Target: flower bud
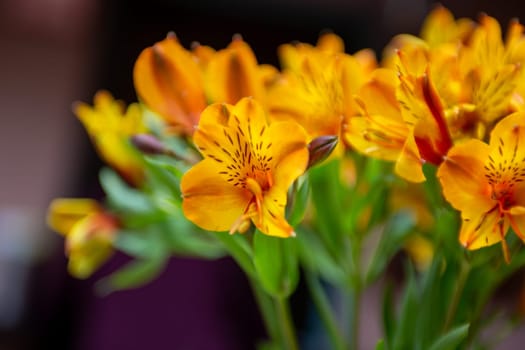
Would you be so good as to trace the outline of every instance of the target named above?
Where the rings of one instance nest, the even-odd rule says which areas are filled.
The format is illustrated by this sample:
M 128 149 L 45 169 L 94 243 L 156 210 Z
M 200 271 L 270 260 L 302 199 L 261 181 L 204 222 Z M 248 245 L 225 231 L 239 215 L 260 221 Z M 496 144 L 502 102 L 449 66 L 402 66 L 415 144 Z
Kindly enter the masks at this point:
M 309 156 L 309 160 L 307 168 L 309 168 L 325 160 L 332 152 L 335 148 L 338 142 L 338 137 L 334 135 L 324 135 L 326 136 L 321 136 L 314 139 L 308 144 Z
M 131 141 L 134 146 L 139 150 L 145 154 L 152 155 L 157 155 L 166 154 L 167 150 L 164 144 L 158 139 L 154 136 L 150 134 L 136 134 L 131 137 Z

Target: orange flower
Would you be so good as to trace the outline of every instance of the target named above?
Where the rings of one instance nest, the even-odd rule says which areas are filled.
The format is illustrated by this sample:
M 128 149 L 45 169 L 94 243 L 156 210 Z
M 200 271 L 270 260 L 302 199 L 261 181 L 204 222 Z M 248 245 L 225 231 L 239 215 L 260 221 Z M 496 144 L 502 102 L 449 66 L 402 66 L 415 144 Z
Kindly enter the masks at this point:
M 142 112 L 138 104 L 130 104 L 126 111 L 121 101 L 114 100 L 110 93 L 106 91 L 99 91 L 94 98 L 94 106 L 92 107 L 84 103 L 77 103 L 74 109 L 75 113 L 84 126 L 91 138 L 101 158 L 109 165 L 115 169 L 127 180 L 138 187 L 143 182 L 144 176 L 144 164 L 141 156 L 134 147 L 130 144 L 130 137 L 137 134 L 143 133 L 147 130 L 142 121 Z
M 198 123 L 200 114 L 207 104 L 204 92 L 204 83 L 198 59 L 206 60 L 209 53 L 203 53 L 200 49 L 196 57 L 182 47 L 174 34 L 169 34 L 166 39 L 142 51 L 135 64 L 133 74 L 135 88 L 140 99 L 153 111 L 163 118 L 172 129 L 177 133 L 185 135 L 192 135 L 195 127 Z
M 286 237 L 294 235 L 293 228 L 286 222 L 285 214 L 288 187 L 305 171 L 308 161 L 307 137 L 303 129 L 292 121 L 268 123 L 262 107 L 252 98 L 243 98 L 234 106 L 226 104 L 213 104 L 202 113 L 199 125 L 194 135 L 194 141 L 204 158 L 184 175 L 181 181 L 184 213 L 188 219 L 206 230 L 219 231 L 242 232 L 247 229 L 251 220 L 260 231 L 272 236 Z
M 460 211 L 463 220 L 459 238 L 460 242 L 468 249 L 476 249 L 502 242 L 506 259 L 508 260 L 508 250 L 506 245 L 505 236 L 510 226 L 521 239 L 525 239 L 525 148 L 522 143 L 525 138 L 525 113 L 517 112 L 500 121 L 492 131 L 489 145 L 477 139 L 472 139 L 454 146 L 449 152 L 437 173 L 443 188 L 443 194 L 453 207 Z
M 66 237 L 65 251 L 69 258 L 68 269 L 71 274 L 78 278 L 87 278 L 110 257 L 113 251 L 112 244 L 117 232 L 119 226 L 116 218 L 104 211 L 96 201 L 88 199 L 54 199 L 48 208 L 47 223 L 51 228 Z
M 358 57 L 345 54 L 342 40 L 334 34 L 326 34 L 320 37 L 316 47 L 302 43 L 294 45 L 283 45 L 278 49 L 283 68 L 283 75 L 268 89 L 268 109 L 272 120 L 293 120 L 299 123 L 306 129 L 311 139 L 321 136 L 329 135 L 340 136 L 342 123 L 346 115 L 353 114 L 357 107 L 352 97 L 366 80 L 375 62 L 369 51 L 362 51 Z
M 399 51 L 397 78 L 393 70 L 379 69 L 373 73 L 370 80 L 362 86 L 355 98 L 359 108 L 357 112 L 346 119 L 344 126 L 344 137 L 356 150 L 369 156 L 397 162 L 395 170 L 398 175 L 412 182 L 421 182 L 425 180 L 421 165 L 427 162 L 438 165 L 452 144 L 445 119 L 442 104 L 434 86 L 424 57 L 409 57 L 417 59 L 411 61 Z

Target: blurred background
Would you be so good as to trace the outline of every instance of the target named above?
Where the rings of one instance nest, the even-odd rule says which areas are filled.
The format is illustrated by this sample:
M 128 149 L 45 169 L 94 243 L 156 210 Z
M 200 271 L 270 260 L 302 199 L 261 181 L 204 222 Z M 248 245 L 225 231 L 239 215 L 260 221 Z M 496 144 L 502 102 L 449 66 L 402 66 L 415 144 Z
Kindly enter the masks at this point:
M 402 32 L 418 34 L 423 18 L 433 6 L 433 2 L 412 0 L 199 0 L 104 1 L 100 0 L 0 0 L 0 346 L 0 350 L 45 349 L 252 349 L 257 341 L 264 337 L 264 332 L 247 284 L 240 272 L 229 259 L 209 262 L 173 258 L 160 278 L 145 287 L 100 298 L 93 291 L 94 282 L 125 261 L 126 257 L 118 255 L 93 277 L 82 282 L 67 276 L 62 238 L 48 230 L 45 225 L 45 213 L 49 201 L 56 197 L 102 197 L 96 178 L 101 164 L 91 147 L 87 136 L 71 111 L 71 102 L 79 100 L 91 103 L 94 93 L 101 88 L 111 91 L 115 97 L 130 103 L 136 100 L 132 82 L 132 65 L 142 49 L 164 38 L 167 32 L 174 31 L 186 48 L 195 40 L 218 49 L 226 46 L 234 33 L 240 33 L 253 48 L 260 62 L 277 65 L 276 47 L 280 44 L 295 40 L 314 43 L 322 31 L 331 30 L 343 37 L 349 54 L 367 46 L 379 53 L 392 36 Z M 496 17 L 504 27 L 512 17 L 525 17 L 521 1 L 486 1 L 442 1 L 457 17 L 475 17 L 482 11 Z M 310 329 L 308 301 L 300 292 L 293 299 L 294 316 L 303 338 L 314 349 L 323 349 L 311 336 L 316 333 Z M 369 332 L 369 340 L 363 337 L 363 349 L 371 349 L 380 333 L 372 310 L 377 302 L 373 293 L 367 298 L 372 308 L 365 308 L 362 329 Z M 519 332 L 502 344 L 501 349 L 514 348 L 524 336 Z

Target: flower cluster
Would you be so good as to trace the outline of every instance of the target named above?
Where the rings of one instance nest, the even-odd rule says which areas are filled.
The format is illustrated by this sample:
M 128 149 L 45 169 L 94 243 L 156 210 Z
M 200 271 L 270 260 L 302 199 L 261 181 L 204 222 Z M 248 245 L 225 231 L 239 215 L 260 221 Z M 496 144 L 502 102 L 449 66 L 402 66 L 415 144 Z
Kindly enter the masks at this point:
M 57 200 L 50 205 L 49 225 L 65 235 L 71 273 L 85 278 L 108 257 L 111 245 L 144 260 L 152 257 L 137 246 L 152 248 L 161 257 L 180 252 L 209 257 L 219 256 L 216 242 L 272 295 L 286 296 L 293 291 L 294 279 L 285 271 L 295 264 L 278 257 L 290 240 L 274 241 L 271 237 L 304 239 L 299 245 L 336 261 L 341 270 L 318 270 L 327 280 L 340 273 L 359 274 L 359 251 L 366 234 L 391 221 L 402 210 L 409 210 L 416 218 L 409 231 L 444 233 L 434 218 L 447 209 L 441 197 L 460 213 L 461 227 L 448 226 L 468 251 L 501 243 L 507 264 L 512 260 L 506 236 L 510 227 L 521 240 L 525 240 L 525 120 L 525 43 L 524 28 L 516 20 L 510 23 L 504 40 L 498 21 L 485 14 L 477 20 L 457 19 L 445 7 L 437 7 L 425 20 L 420 36 L 396 35 L 385 49 L 379 61 L 369 48 L 352 54 L 346 53 L 342 39 L 333 33 L 322 34 L 315 46 L 306 43 L 284 44 L 278 48 L 281 68 L 259 63 L 249 45 L 238 35 L 226 48 L 218 50 L 199 44 L 184 48 L 173 33 L 140 53 L 132 73 L 139 102 L 126 109 L 106 92 L 96 94 L 93 108 L 81 103 L 74 108 L 101 156 L 117 173 L 103 172 L 101 179 L 109 198 L 108 210 L 90 201 Z M 401 244 L 416 264 L 428 265 L 441 238 L 413 235 Z M 159 245 L 157 231 L 175 229 L 168 243 Z M 373 279 L 385 261 L 368 270 L 367 278 Z M 434 202 L 423 199 L 434 185 Z M 304 266 L 313 266 L 312 257 L 304 256 Z M 247 240 L 232 239 L 234 233 L 243 233 Z M 270 261 L 279 272 L 267 272 Z M 387 205 L 381 195 L 391 196 Z

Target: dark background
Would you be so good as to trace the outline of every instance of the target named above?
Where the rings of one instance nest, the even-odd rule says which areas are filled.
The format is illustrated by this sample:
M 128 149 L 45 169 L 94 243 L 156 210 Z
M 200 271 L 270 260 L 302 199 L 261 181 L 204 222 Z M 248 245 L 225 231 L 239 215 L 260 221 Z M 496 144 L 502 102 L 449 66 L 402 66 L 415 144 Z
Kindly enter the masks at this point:
M 93 94 L 101 87 L 128 103 L 136 100 L 132 83 L 132 66 L 141 50 L 164 38 L 168 31 L 174 31 L 186 48 L 195 40 L 220 50 L 229 43 L 233 34 L 240 33 L 252 47 L 261 63 L 278 64 L 276 53 L 278 45 L 295 40 L 314 43 L 322 31 L 331 30 L 343 37 L 349 54 L 368 46 L 379 53 L 392 36 L 400 32 L 417 33 L 424 17 L 433 6 L 431 2 L 403 0 L 321 0 L 215 1 L 165 0 L 143 1 L 43 0 L 0 0 L 0 350 L 44 349 L 250 349 L 265 336 L 247 283 L 235 265 L 228 259 L 212 262 L 173 258 L 162 276 L 146 287 L 101 298 L 93 293 L 93 282 L 126 261 L 126 257 L 119 254 L 91 279 L 78 282 L 67 275 L 62 239 L 44 227 L 45 208 L 52 198 L 62 196 L 99 197 L 101 193 L 97 183 L 97 173 L 101 165 L 80 125 L 71 112 L 71 103 L 76 100 L 91 102 Z M 521 1 L 488 1 L 442 1 L 458 17 L 476 17 L 482 10 L 499 19 L 504 28 L 511 17 L 525 17 Z M 310 314 L 308 303 L 300 289 L 293 301 L 295 319 L 300 329 L 300 337 L 312 347 L 323 342 L 313 338 L 318 330 Z M 374 314 L 378 307 L 372 290 L 363 317 L 363 349 L 371 348 L 380 334 Z M 501 349 L 519 348 L 519 333 L 502 345 Z

